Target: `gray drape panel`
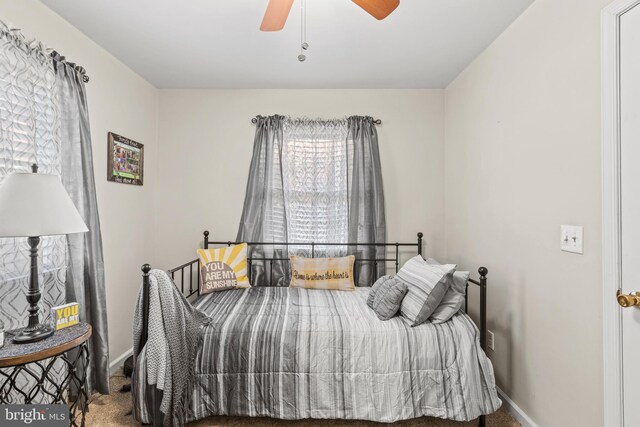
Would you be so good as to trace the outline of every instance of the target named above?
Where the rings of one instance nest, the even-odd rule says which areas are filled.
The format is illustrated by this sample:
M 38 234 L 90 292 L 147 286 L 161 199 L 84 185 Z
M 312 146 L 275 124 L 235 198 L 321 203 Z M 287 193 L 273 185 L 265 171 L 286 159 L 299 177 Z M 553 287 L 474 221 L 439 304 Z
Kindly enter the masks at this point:
M 349 243 L 386 243 L 386 227 L 384 205 L 384 199 L 377 131 L 372 117 L 353 116 L 348 118 L 348 127 L 347 144 L 349 156 L 348 162 L 349 168 L 349 196 Z M 377 278 L 384 274 L 385 267 L 384 263 L 361 262 L 356 264 L 356 278 L 358 286 L 371 286 Z M 352 247 L 348 249 L 360 259 L 385 258 L 385 247 L 363 246 Z
M 305 192 L 317 185 L 326 187 L 330 181 L 334 192 L 340 187 L 334 179 L 327 179 L 326 173 L 345 173 L 340 182 L 346 181 L 348 219 L 347 230 L 342 239 L 331 243 L 351 242 L 374 243 L 384 243 L 386 235 L 383 191 L 377 133 L 372 117 L 353 116 L 341 122 L 346 132 L 337 132 L 339 121 L 330 121 L 324 126 L 318 121 L 302 119 L 293 121 L 282 116 L 259 117 L 257 121 L 253 152 L 243 212 L 236 241 L 253 242 L 282 242 L 299 243 L 288 239 L 288 209 L 300 209 L 299 205 L 307 200 L 315 206 L 324 206 L 309 195 L 296 195 L 296 189 Z M 252 283 L 258 286 L 287 286 L 289 282 L 289 264 L 285 261 L 276 261 L 272 264 L 259 261 L 251 265 Z M 358 286 L 369 286 L 384 273 L 385 263 L 356 263 L 356 278 Z M 299 171 L 308 155 L 334 156 L 334 162 L 346 162 L 346 168 L 311 168 L 319 170 Z M 255 249 L 251 255 L 255 258 L 288 258 L 289 248 L 266 245 Z M 385 247 L 352 246 L 347 249 L 361 259 L 385 258 Z M 344 147 L 340 151 L 327 147 L 327 139 L 338 138 L 334 145 Z M 315 256 L 323 256 L 321 236 L 315 236 L 314 240 L 319 246 Z M 295 246 L 294 250 L 304 254 L 304 248 Z M 324 220 L 333 221 L 331 216 L 325 215 Z
M 85 87 L 80 74 L 75 71 L 71 65 L 62 62 L 54 61 L 56 76 L 58 83 L 58 97 L 60 128 L 62 142 L 62 181 L 90 232 L 67 236 L 68 269 L 66 279 L 66 302 L 79 302 L 81 320 L 90 323 L 93 329 L 90 345 L 89 388 L 104 394 L 109 394 L 109 357 L 106 300 L 102 240 L 96 195 L 88 108 Z
M 243 211 L 236 240 L 244 242 L 287 242 L 286 213 L 284 201 L 282 162 L 283 124 L 285 117 L 277 115 L 257 118 L 255 138 Z M 257 286 L 288 286 L 289 267 L 286 261 L 278 260 L 272 264 L 259 261 L 253 262 L 251 266 L 251 282 Z M 275 258 L 288 259 L 288 248 L 281 246 L 265 245 L 252 247 L 250 256 L 256 258 Z

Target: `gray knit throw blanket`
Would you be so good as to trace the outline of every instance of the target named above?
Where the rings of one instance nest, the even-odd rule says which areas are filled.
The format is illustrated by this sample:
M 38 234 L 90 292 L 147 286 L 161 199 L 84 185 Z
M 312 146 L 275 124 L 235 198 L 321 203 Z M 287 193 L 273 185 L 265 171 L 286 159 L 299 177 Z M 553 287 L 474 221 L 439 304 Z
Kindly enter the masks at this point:
M 188 406 L 186 388 L 187 383 L 192 379 L 195 367 L 195 358 L 200 347 L 203 334 L 203 325 L 207 324 L 209 319 L 206 315 L 192 306 L 179 291 L 166 272 L 155 269 L 150 271 L 148 334 L 146 346 L 146 357 L 144 361 L 138 361 L 138 354 L 134 354 L 135 369 L 146 369 L 147 383 L 163 391 L 163 395 L 160 409 L 164 416 L 164 426 L 184 426 L 185 412 Z M 138 349 L 142 333 L 143 295 L 141 288 L 138 298 L 134 319 L 134 349 Z

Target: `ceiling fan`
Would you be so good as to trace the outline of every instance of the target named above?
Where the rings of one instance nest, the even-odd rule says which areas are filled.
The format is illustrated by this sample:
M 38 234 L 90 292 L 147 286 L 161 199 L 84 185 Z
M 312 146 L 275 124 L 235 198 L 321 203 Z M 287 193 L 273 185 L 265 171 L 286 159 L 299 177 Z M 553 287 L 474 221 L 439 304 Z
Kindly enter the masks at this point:
M 262 31 L 280 31 L 284 26 L 292 6 L 294 0 L 269 0 L 269 1 L 260 29 Z M 400 0 L 351 0 L 378 20 L 384 19 L 398 7 Z

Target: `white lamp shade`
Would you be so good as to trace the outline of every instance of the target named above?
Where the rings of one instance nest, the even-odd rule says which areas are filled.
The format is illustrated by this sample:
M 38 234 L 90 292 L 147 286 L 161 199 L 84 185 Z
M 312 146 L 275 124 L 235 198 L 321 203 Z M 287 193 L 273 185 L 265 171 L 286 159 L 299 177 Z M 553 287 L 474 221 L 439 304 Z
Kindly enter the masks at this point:
M 7 176 L 0 185 L 0 237 L 29 237 L 78 233 L 89 231 L 87 227 L 62 184 L 58 176 L 48 174 L 30 173 L 14 173 Z

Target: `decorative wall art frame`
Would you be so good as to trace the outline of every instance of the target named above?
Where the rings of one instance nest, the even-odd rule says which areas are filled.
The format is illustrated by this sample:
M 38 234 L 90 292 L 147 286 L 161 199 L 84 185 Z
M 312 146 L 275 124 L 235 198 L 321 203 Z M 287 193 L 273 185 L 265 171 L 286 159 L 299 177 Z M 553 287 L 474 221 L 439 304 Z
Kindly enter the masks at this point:
M 108 132 L 107 175 L 107 180 L 120 183 L 143 186 L 144 157 L 144 145 L 112 132 Z

